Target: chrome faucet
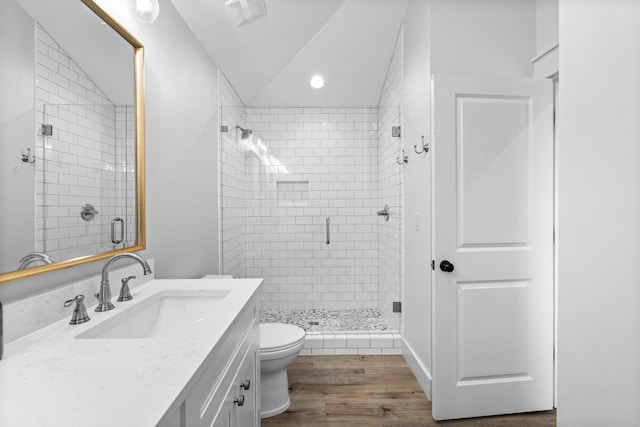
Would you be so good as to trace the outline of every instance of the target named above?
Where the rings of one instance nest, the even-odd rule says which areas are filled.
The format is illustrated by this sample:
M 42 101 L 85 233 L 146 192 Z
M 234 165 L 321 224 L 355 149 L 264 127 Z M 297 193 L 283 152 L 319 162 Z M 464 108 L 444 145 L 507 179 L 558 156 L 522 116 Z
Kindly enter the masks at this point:
M 33 252 L 26 255 L 19 260 L 20 266 L 19 264 L 18 270 L 23 270 L 28 266 L 33 263 L 40 262 L 47 264 L 53 263 L 53 260 L 45 253 L 37 252 Z
M 143 266 L 144 275 L 148 275 L 152 273 L 152 271 L 147 261 L 137 254 L 131 253 L 123 253 L 111 257 L 104 266 L 102 270 L 102 274 L 101 283 L 99 291 L 95 296 L 98 300 L 98 304 L 95 310 L 98 312 L 107 311 L 115 308 L 111 301 L 112 296 L 108 277 L 110 266 L 116 261 L 123 258 L 130 258 L 135 260 Z

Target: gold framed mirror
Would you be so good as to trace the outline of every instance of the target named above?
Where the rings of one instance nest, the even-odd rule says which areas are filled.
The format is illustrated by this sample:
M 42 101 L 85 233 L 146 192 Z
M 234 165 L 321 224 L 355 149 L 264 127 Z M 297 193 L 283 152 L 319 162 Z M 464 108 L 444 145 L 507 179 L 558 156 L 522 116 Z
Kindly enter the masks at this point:
M 91 0 L 61 0 L 54 2 L 43 0 L 8 0 L 1 5 L 0 50 L 4 59 L 0 64 L 0 84 L 6 94 L 0 102 L 0 241 L 0 284 L 107 258 L 119 253 L 142 250 L 146 246 L 144 143 L 144 48 L 140 42 Z

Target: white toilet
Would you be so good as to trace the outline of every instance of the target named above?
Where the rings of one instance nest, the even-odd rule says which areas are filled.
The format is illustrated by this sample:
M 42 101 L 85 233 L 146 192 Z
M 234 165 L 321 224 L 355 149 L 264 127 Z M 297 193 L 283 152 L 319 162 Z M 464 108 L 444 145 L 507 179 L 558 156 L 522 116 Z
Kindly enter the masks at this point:
M 261 418 L 271 417 L 286 411 L 290 405 L 287 368 L 298 355 L 303 347 L 306 331 L 298 326 L 279 323 L 260 323 L 260 335 L 261 391 Z
M 303 346 L 306 333 L 304 329 L 294 325 L 279 323 L 262 323 L 259 325 L 260 331 L 260 359 L 261 383 L 260 387 L 261 403 L 261 410 L 260 417 L 265 418 L 277 415 L 287 410 L 290 405 L 287 368 L 299 354 Z M 202 277 L 202 279 L 220 279 L 233 278 L 229 275 L 216 275 L 210 274 Z

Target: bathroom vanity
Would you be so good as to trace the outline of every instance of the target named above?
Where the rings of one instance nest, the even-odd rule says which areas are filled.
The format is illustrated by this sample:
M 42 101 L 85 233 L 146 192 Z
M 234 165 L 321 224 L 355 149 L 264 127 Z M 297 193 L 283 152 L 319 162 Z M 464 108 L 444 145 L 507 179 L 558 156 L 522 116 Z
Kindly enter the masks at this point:
M 116 309 L 99 313 L 87 308 L 92 321 L 79 325 L 68 325 L 68 318 L 9 344 L 0 363 L 0 424 L 4 427 L 35 425 L 60 426 L 76 425 L 109 426 L 258 426 L 260 409 L 259 322 L 256 296 L 262 280 L 256 279 L 153 280 L 132 290 L 133 300 L 116 304 Z

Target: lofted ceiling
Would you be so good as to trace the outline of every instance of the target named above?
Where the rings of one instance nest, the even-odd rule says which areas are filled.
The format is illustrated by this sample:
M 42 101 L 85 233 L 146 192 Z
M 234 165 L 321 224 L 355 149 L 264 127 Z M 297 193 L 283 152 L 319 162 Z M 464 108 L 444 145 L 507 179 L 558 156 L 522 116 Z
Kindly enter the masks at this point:
M 409 0 L 266 0 L 267 15 L 253 22 L 236 27 L 228 17 L 224 6 L 225 0 L 172 0 L 175 7 L 216 64 L 230 81 L 247 106 L 376 106 Z M 321 89 L 312 89 L 308 82 L 315 73 L 324 76 L 325 86 Z

